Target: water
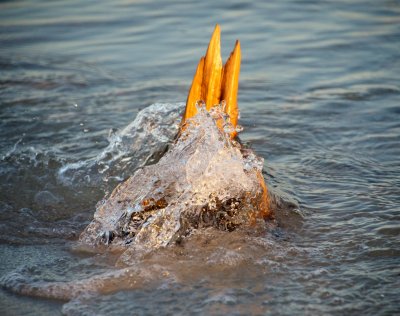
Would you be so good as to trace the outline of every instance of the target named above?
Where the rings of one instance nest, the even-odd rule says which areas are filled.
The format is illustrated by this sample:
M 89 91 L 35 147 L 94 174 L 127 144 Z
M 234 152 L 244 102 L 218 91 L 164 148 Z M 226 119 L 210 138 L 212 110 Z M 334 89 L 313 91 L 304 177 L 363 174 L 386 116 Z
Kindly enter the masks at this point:
M 232 125 L 225 120 L 222 105 L 212 107 L 213 112 L 208 112 L 205 107 L 199 107 L 198 113 L 187 121 L 177 140 L 173 142 L 172 136 L 170 147 L 163 157 L 156 163 L 139 168 L 130 178 L 115 188 L 111 195 L 99 203 L 92 221 L 80 236 L 79 241 L 87 247 L 93 247 L 97 245 L 113 247 L 117 246 L 140 247 L 151 251 L 174 244 L 179 240 L 189 238 L 197 229 L 212 227 L 227 231 L 231 231 L 240 226 L 248 225 L 254 217 L 264 220 L 271 214 L 271 209 L 268 205 L 268 197 L 262 177 L 263 159 L 256 156 L 250 149 L 242 147 L 237 141 L 231 139 L 231 131 L 222 132 L 217 128 L 218 121 L 222 125 Z M 182 109 L 182 105 L 163 104 L 148 107 L 137 115 L 151 121 L 147 109 L 168 108 L 174 117 L 177 110 Z M 151 130 L 151 134 L 159 134 L 156 128 Z M 139 131 L 143 129 L 140 124 L 136 124 Z M 127 252 L 133 252 L 129 248 Z
M 89 292 L 71 300 L 57 301 L 20 296 L 1 289 L 0 310 L 4 315 L 115 314 L 133 310 L 139 314 L 283 314 L 348 314 L 391 315 L 399 312 L 400 204 L 400 49 L 400 3 L 396 1 L 294 1 L 265 2 L 219 2 L 169 3 L 118 1 L 4 2 L 0 3 L 0 125 L 0 180 L 1 256 L 0 274 L 11 282 L 69 282 L 104 275 L 120 283 L 116 291 L 106 287 L 99 296 Z M 203 231 L 185 246 L 165 249 L 143 257 L 132 255 L 131 270 L 121 275 L 114 266 L 119 254 L 105 252 L 86 254 L 75 249 L 77 238 L 93 217 L 96 204 L 124 178 L 142 164 L 158 160 L 162 152 L 152 151 L 152 146 L 141 145 L 139 151 L 119 157 L 118 134 L 133 121 L 139 110 L 157 102 L 175 103 L 184 101 L 199 57 L 203 55 L 215 23 L 220 23 L 222 30 L 222 55 L 225 60 L 237 38 L 241 39 L 242 57 L 239 97 L 243 141 L 264 159 L 265 179 L 276 200 L 276 225 L 257 233 Z M 63 174 L 66 166 L 77 166 L 76 172 Z

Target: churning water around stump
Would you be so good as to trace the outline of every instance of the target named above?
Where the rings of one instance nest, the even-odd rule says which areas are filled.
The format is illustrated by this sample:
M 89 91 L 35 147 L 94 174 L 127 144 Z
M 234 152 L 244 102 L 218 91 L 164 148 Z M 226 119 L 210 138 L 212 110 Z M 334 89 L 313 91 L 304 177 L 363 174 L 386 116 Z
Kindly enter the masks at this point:
M 161 4 L 149 1 L 66 1 L 4 2 L 0 4 L 0 220 L 0 276 L 10 286 L 53 284 L 89 279 L 101 285 L 104 276 L 115 283 L 99 294 L 84 291 L 71 299 L 56 301 L 21 296 L 2 289 L 0 293 L 0 313 L 6 315 L 104 314 L 117 315 L 128 312 L 140 314 L 299 314 L 393 314 L 399 311 L 400 205 L 400 6 L 398 1 L 293 1 L 217 3 L 206 1 Z M 276 200 L 276 223 L 256 232 L 220 232 L 208 229 L 196 234 L 186 245 L 163 249 L 145 256 L 135 255 L 127 271 L 115 266 L 119 253 L 83 253 L 75 249 L 77 238 L 92 218 L 98 201 L 141 166 L 158 161 L 176 131 L 179 114 L 157 105 L 151 121 L 137 116 L 139 110 L 158 102 L 173 104 L 184 101 L 199 57 L 203 55 L 215 22 L 221 24 L 223 55 L 225 59 L 236 38 L 240 39 L 243 52 L 239 92 L 240 122 L 245 128 L 240 138 L 263 158 L 266 181 Z M 145 139 L 129 135 L 141 118 L 143 130 L 162 131 Z

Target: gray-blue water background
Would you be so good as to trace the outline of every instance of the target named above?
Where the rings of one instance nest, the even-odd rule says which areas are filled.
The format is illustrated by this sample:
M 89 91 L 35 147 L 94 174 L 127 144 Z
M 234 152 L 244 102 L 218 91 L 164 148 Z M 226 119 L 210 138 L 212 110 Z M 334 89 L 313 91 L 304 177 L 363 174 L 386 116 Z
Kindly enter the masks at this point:
M 106 147 L 110 129 L 120 129 L 132 121 L 138 110 L 156 102 L 184 102 L 198 59 L 203 55 L 215 24 L 220 23 L 222 31 L 222 55 L 225 60 L 236 39 L 241 39 L 242 53 L 239 99 L 243 140 L 265 159 L 266 181 L 275 193 L 297 206 L 279 216 L 279 229 L 274 240 L 274 248 L 293 249 L 265 255 L 265 265 L 273 268 L 267 270 L 253 265 L 240 265 L 223 280 L 188 283 L 177 289 L 149 288 L 99 298 L 86 311 L 96 306 L 95 313 L 119 314 L 123 311 L 141 314 L 283 314 L 392 315 L 400 312 L 400 4 L 397 0 L 312 1 L 116 1 L 0 1 L 0 275 L 7 273 L 18 267 L 49 267 L 51 280 L 63 279 L 65 263 L 73 261 L 78 268 L 84 259 L 70 253 L 68 249 L 91 218 L 97 201 L 112 187 L 70 186 L 58 182 L 56 174 L 66 164 L 92 158 Z M 19 296 L 0 290 L 0 314 L 5 315 L 60 315 L 63 302 L 41 300 Z M 246 280 L 238 278 L 244 272 Z

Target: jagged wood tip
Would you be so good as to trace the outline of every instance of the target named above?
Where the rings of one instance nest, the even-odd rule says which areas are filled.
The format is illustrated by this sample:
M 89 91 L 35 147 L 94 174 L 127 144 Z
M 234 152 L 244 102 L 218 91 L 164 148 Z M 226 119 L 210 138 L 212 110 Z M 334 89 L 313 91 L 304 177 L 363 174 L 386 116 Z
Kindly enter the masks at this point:
M 205 56 L 201 58 L 198 65 L 189 91 L 182 123 L 193 116 L 197 113 L 196 102 L 202 99 L 206 104 L 207 110 L 224 100 L 226 101 L 225 112 L 229 115 L 231 124 L 236 127 L 238 119 L 238 112 L 237 97 L 241 57 L 240 44 L 237 40 L 235 46 L 224 66 L 222 64 L 220 42 L 220 26 L 217 24 L 211 37 L 207 51 Z M 235 137 L 235 132 L 230 136 Z

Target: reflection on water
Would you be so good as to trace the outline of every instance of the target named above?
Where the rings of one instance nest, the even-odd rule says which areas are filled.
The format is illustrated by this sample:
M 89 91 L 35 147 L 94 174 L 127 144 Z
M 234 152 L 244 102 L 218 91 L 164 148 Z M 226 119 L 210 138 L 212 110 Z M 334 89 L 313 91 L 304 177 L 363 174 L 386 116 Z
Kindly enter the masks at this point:
M 131 309 L 143 314 L 166 313 L 229 314 L 393 314 L 398 311 L 400 207 L 399 41 L 400 7 L 398 1 L 294 1 L 214 3 L 209 1 L 161 4 L 148 1 L 117 1 L 5 2 L 0 4 L 0 173 L 1 277 L 11 285 L 44 287 L 42 282 L 69 282 L 103 276 L 108 280 L 121 281 L 120 291 L 114 292 L 109 284 L 97 295 L 88 292 L 67 302 L 44 301 L 0 291 L 0 314 L 118 314 Z M 115 267 L 116 253 L 87 254 L 74 250 L 78 236 L 93 217 L 96 203 L 152 153 L 157 152 L 150 141 L 131 154 L 119 156 L 125 142 L 117 137 L 134 119 L 139 110 L 153 103 L 184 101 L 198 58 L 203 52 L 216 21 L 222 26 L 222 42 L 231 43 L 240 37 L 243 53 L 239 98 L 242 115 L 241 124 L 246 128 L 241 139 L 265 159 L 265 177 L 275 199 L 277 223 L 259 232 L 236 232 L 229 234 L 208 229 L 184 244 L 142 256 L 138 252 L 127 276 Z

